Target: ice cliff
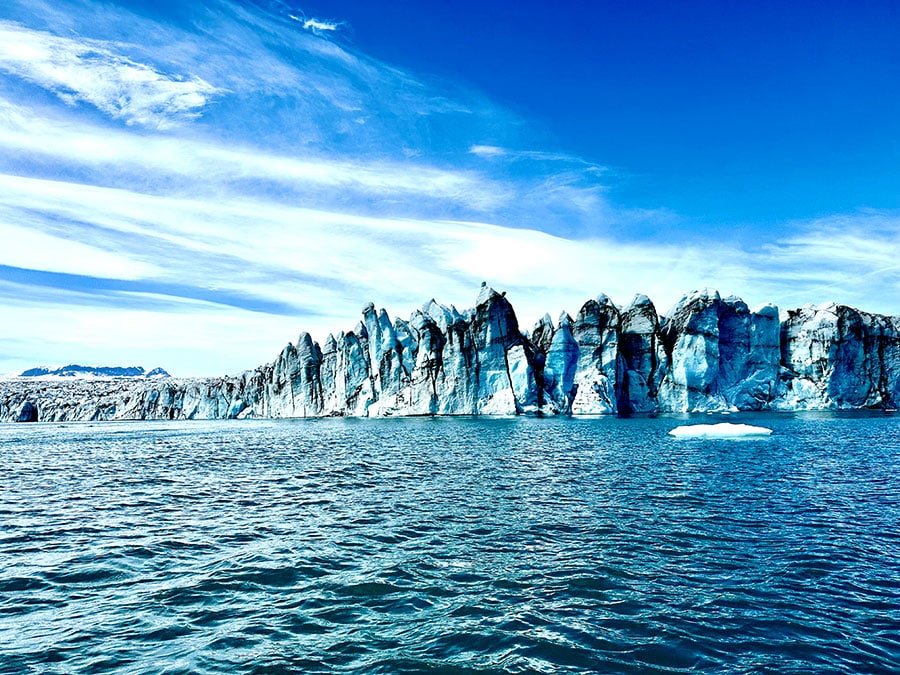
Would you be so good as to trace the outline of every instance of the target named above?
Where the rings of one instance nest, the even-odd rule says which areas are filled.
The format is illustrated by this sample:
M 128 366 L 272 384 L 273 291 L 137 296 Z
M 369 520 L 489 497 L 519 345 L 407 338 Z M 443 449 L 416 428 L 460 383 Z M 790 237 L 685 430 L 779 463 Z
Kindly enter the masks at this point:
M 900 317 L 879 316 L 841 305 L 807 306 L 780 315 L 772 304 L 752 311 L 742 300 L 707 290 L 690 293 L 662 317 L 647 296 L 637 295 L 628 306 L 618 307 L 605 294 L 586 302 L 574 318 L 564 313 L 555 321 L 546 315 L 529 331 L 523 331 L 506 296 L 483 285 L 474 308 L 462 311 L 430 301 L 407 320 L 391 319 L 386 311 L 367 304 L 358 325 L 351 331 L 328 336 L 320 346 L 307 332 L 283 349 L 274 362 L 228 378 L 51 382 L 19 379 L 0 382 L 0 421 L 422 415 L 609 414 L 735 410 L 894 408 L 900 398 Z

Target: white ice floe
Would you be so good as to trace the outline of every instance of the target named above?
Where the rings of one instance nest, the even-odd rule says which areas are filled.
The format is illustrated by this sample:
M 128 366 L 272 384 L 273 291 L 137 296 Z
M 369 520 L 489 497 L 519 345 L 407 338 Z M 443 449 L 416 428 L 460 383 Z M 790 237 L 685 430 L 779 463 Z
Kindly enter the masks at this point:
M 685 425 L 677 427 L 668 432 L 671 435 L 682 438 L 737 438 L 769 436 L 773 431 L 767 428 L 743 424 L 725 423 L 707 424 Z

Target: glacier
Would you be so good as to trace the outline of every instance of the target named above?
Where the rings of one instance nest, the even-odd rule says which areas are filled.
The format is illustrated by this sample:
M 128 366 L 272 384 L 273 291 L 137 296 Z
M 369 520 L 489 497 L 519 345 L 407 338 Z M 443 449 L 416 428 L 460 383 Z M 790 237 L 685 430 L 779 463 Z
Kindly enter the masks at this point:
M 751 310 L 743 300 L 707 289 L 690 292 L 663 316 L 646 295 L 638 295 L 626 306 L 617 306 L 605 294 L 586 301 L 574 318 L 564 312 L 555 321 L 547 314 L 528 331 L 520 328 L 514 309 L 505 295 L 483 284 L 473 308 L 460 311 L 431 300 L 403 321 L 368 303 L 354 329 L 330 335 L 320 344 L 304 331 L 271 362 L 231 377 L 49 381 L 25 377 L 0 381 L 0 421 L 70 421 L 74 420 L 264 418 L 347 416 L 513 415 L 522 414 L 581 415 L 735 411 L 778 411 L 874 408 L 895 409 L 900 396 L 900 317 L 880 316 L 842 305 L 805 306 L 782 313 L 771 303 Z

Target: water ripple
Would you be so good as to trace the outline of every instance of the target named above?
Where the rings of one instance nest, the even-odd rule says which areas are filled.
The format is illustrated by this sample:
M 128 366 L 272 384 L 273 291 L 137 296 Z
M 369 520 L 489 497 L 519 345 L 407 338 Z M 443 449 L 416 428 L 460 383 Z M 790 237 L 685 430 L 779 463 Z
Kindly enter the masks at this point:
M 766 417 L 774 436 L 750 443 L 670 439 L 666 432 L 685 419 L 480 420 L 458 419 L 16 425 L 0 427 L 0 673 L 245 674 L 328 673 L 606 673 L 769 672 L 891 673 L 900 671 L 900 427 L 897 417 L 821 414 Z

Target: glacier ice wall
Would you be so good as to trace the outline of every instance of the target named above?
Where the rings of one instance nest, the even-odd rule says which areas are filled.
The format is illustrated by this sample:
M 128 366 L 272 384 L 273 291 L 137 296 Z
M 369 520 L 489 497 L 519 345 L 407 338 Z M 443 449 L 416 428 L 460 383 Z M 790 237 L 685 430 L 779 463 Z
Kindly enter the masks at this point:
M 148 381 L 98 380 L 66 382 L 12 380 L 0 382 L 0 420 L 210 419 L 221 418 L 424 415 L 609 414 L 743 410 L 894 408 L 900 398 L 900 317 L 879 316 L 841 305 L 805 306 L 780 315 L 772 304 L 752 310 L 740 299 L 705 290 L 688 294 L 662 317 L 648 297 L 639 294 L 625 307 L 617 307 L 605 294 L 587 301 L 574 318 L 564 313 L 555 321 L 546 315 L 529 331 L 523 331 L 506 295 L 483 285 L 474 308 L 462 311 L 430 301 L 406 320 L 390 318 L 387 312 L 369 303 L 355 329 L 327 337 L 321 346 L 305 331 L 270 363 L 234 377 Z

